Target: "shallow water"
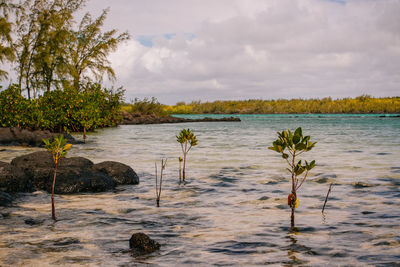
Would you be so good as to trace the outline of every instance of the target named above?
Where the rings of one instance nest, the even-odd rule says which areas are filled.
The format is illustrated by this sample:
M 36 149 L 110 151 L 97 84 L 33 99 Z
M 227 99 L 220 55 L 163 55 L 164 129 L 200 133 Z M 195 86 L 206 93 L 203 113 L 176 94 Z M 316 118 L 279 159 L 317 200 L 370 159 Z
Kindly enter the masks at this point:
M 88 145 L 74 145 L 68 156 L 84 156 L 94 161 L 115 160 L 131 165 L 140 177 L 140 185 L 119 186 L 114 192 L 56 196 L 56 210 L 59 221 L 53 224 L 50 213 L 50 195 L 41 191 L 22 195 L 12 207 L 0 208 L 0 266 L 120 266 L 145 265 L 166 266 L 189 265 L 216 265 L 221 266 L 244 265 L 312 265 L 392 266 L 400 263 L 400 118 L 382 118 L 377 116 L 309 115 L 241 115 L 242 122 L 212 122 L 177 124 L 123 126 L 101 130 L 88 136 Z M 286 204 L 290 186 L 285 164 L 278 154 L 267 148 L 276 137 L 276 132 L 301 126 L 305 134 L 318 143 L 313 151 L 303 154 L 303 159 L 316 159 L 317 166 L 299 192 L 300 205 L 296 212 L 296 232 L 290 232 L 290 210 Z M 174 136 L 184 127 L 192 129 L 198 135 L 199 143 L 188 155 L 187 185 L 178 185 L 178 159 L 180 148 Z M 134 257 L 128 251 L 130 234 L 141 231 L 146 233 L 162 244 L 161 250 L 148 256 Z M 168 157 L 160 208 L 155 207 L 154 176 L 154 162 Z M 7 161 L 18 155 L 37 150 L 12 147 L 0 147 L 0 160 Z M 334 183 L 324 215 L 321 210 L 330 183 Z

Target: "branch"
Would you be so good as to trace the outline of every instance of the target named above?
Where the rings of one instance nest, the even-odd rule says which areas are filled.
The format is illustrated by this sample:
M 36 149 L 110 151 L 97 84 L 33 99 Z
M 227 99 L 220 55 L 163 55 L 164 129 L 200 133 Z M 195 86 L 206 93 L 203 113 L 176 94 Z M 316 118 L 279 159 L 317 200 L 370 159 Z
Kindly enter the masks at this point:
M 307 169 L 305 175 L 303 178 L 300 184 L 300 185 L 297 186 L 297 182 L 296 185 L 296 190 L 298 190 L 304 182 L 306 179 L 309 171 Z
M 328 199 L 329 193 L 331 192 L 331 188 L 333 184 L 332 182 L 329 187 L 329 189 L 326 196 L 324 204 L 322 209 L 322 213 L 323 213 Z

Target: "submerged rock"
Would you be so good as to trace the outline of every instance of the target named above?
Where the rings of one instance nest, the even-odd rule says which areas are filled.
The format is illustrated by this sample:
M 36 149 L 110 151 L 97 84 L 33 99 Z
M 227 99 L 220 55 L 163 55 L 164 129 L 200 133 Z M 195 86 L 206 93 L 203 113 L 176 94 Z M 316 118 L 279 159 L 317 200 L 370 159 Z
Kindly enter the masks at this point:
M 134 254 L 148 254 L 160 249 L 160 244 L 157 242 L 151 239 L 150 237 L 143 233 L 134 233 L 131 237 L 129 241 L 130 248 L 131 248 Z
M 25 224 L 32 226 L 35 225 L 39 225 L 43 223 L 45 221 L 43 220 L 36 219 L 30 218 L 24 220 Z
M 0 160 L 0 191 L 9 192 L 31 192 L 33 188 L 32 184 L 28 177 L 24 172 L 24 171 L 8 163 L 2 162 Z
M 93 169 L 106 173 L 108 175 L 113 178 L 114 182 L 117 184 L 138 184 L 139 182 L 139 178 L 133 169 L 129 166 L 122 163 L 117 162 L 113 161 L 106 161 L 93 165 Z
M 0 191 L 0 206 L 6 206 L 10 205 L 13 201 L 14 200 L 12 196 L 4 192 Z

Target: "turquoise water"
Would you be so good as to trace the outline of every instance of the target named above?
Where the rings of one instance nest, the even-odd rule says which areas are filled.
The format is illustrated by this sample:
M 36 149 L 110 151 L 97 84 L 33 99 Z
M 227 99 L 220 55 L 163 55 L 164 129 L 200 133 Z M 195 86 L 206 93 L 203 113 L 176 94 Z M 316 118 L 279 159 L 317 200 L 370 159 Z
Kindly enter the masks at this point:
M 106 129 L 90 134 L 88 145 L 74 145 L 69 156 L 84 156 L 96 162 L 114 160 L 126 163 L 134 168 L 142 181 L 136 186 L 121 186 L 114 192 L 56 196 L 56 207 L 60 221 L 53 225 L 50 216 L 50 198 L 47 193 L 38 191 L 21 197 L 14 207 L 0 208 L 0 213 L 8 215 L 0 218 L 0 266 L 30 265 L 35 266 L 80 265 L 97 266 L 124 266 L 153 264 L 157 266 L 206 265 L 309 265 L 313 266 L 332 265 L 385 265 L 392 266 L 400 261 L 400 118 L 369 115 L 238 115 L 242 122 L 210 122 L 154 125 L 129 125 Z M 300 205 L 296 212 L 297 232 L 290 232 L 290 210 L 287 205 L 287 196 L 290 192 L 290 182 L 285 163 L 277 153 L 267 149 L 276 137 L 276 132 L 285 129 L 294 129 L 299 126 L 318 143 L 313 150 L 302 155 L 307 160 L 315 159 L 318 163 L 299 192 Z M 192 129 L 198 136 L 199 144 L 190 151 L 188 158 L 188 184 L 178 184 L 178 159 L 180 148 L 174 137 L 182 127 Z M 162 244 L 161 251 L 144 257 L 134 258 L 127 252 L 129 236 L 136 231 L 145 232 Z M 154 162 L 168 157 L 160 209 L 155 206 Z M 26 153 L 26 149 L 5 146 L 0 154 L 0 160 L 9 161 L 15 156 Z M 334 184 L 324 215 L 321 210 L 330 182 Z M 23 223 L 27 217 L 44 222 L 31 227 Z

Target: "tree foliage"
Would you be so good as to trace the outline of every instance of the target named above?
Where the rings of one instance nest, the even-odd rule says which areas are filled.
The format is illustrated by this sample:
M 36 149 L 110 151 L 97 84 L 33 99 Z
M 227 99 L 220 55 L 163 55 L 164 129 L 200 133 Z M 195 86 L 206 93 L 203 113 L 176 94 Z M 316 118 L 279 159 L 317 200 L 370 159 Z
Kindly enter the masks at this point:
M 11 42 L 10 36 L 15 36 L 12 46 L 12 55 L 16 55 L 15 66 L 19 87 L 26 92 L 28 99 L 36 98 L 41 94 L 55 90 L 63 90 L 67 87 L 80 91 L 85 90 L 87 82 L 102 82 L 103 75 L 107 74 L 110 79 L 115 79 L 115 74 L 108 59 L 108 55 L 117 48 L 118 44 L 130 37 L 127 32 L 118 35 L 115 29 L 103 32 L 103 27 L 107 14 L 107 9 L 97 18 L 93 20 L 89 13 L 85 14 L 80 23 L 76 25 L 73 19 L 74 15 L 83 5 L 86 0 L 23 0 L 18 11 L 13 17 L 14 21 L 7 24 L 3 23 L 4 19 L 0 18 L 0 54 L 0 60 L 4 59 L 6 55 L 3 51 L 5 40 Z
M 7 0 L 0 0 L 0 63 L 3 64 L 8 61 L 13 61 L 15 57 L 12 46 L 12 38 L 11 34 L 12 30 L 12 24 L 10 20 L 10 15 L 17 7 Z M 0 81 L 8 77 L 8 73 L 4 70 L 0 69 Z
M 145 98 L 142 100 L 138 99 L 140 98 L 135 98 L 133 102 L 133 103 L 126 105 L 124 109 L 128 112 L 133 114 L 150 115 L 163 116 L 168 115 L 166 111 L 165 110 L 165 105 L 160 104 L 156 98 L 152 97 L 151 99 Z
M 120 105 L 124 92 L 122 88 L 111 90 L 102 87 L 98 84 L 88 84 L 86 89 L 82 92 L 78 92 L 72 88 L 66 89 L 64 91 L 58 90 L 47 92 L 35 99 L 30 101 L 21 95 L 18 85 L 12 85 L 8 88 L 0 93 L 0 127 L 17 127 L 33 129 L 47 129 L 54 132 L 59 132 L 82 131 L 85 127 L 88 131 L 99 127 L 116 126 L 121 119 L 120 110 Z
M 116 37 L 117 32 L 115 29 L 102 33 L 102 27 L 107 16 L 108 10 L 103 10 L 102 14 L 97 18 L 93 20 L 91 15 L 88 13 L 85 14 L 80 23 L 77 31 L 72 32 L 68 47 L 68 59 L 67 57 L 68 73 L 73 81 L 73 87 L 78 90 L 81 88 L 82 77 L 86 80 L 90 80 L 89 74 L 92 74 L 99 81 L 101 81 L 104 74 L 107 74 L 110 79 L 115 79 L 115 74 L 107 57 L 110 52 L 114 51 L 119 43 L 130 38 L 127 32 L 120 34 Z

